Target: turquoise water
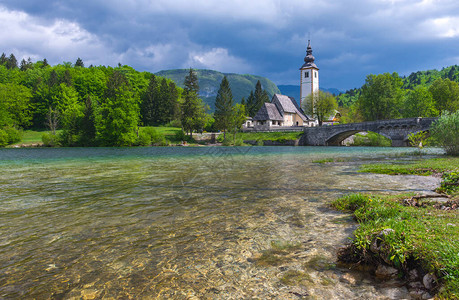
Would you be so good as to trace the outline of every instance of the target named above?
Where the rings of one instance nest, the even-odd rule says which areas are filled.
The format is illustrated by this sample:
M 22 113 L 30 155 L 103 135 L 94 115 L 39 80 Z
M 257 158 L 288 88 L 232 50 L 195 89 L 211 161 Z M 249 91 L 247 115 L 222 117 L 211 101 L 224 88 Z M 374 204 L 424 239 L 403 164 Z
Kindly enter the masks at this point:
M 0 149 L 0 299 L 33 298 L 40 299 L 107 298 L 210 299 L 270 298 L 297 299 L 299 294 L 318 299 L 329 299 L 387 297 L 388 287 L 369 278 L 361 278 L 357 286 L 341 279 L 350 271 L 336 266 L 336 249 L 347 241 L 356 225 L 345 215 L 330 210 L 326 203 L 342 194 L 359 191 L 374 191 L 390 193 L 433 189 L 437 183 L 436 179 L 408 176 L 403 178 L 356 173 L 362 162 L 408 161 L 417 158 L 410 155 L 414 150 L 406 148 L 288 147 L 151 147 L 147 148 L 110 148 Z M 295 250 L 280 264 L 269 265 L 256 263 L 263 252 L 272 248 L 273 243 L 296 245 Z M 289 284 L 282 283 L 282 277 L 292 270 L 308 274 L 308 280 Z M 334 268 L 310 268 L 307 263 L 318 258 Z M 321 164 L 312 162 L 323 158 L 333 158 L 339 162 Z

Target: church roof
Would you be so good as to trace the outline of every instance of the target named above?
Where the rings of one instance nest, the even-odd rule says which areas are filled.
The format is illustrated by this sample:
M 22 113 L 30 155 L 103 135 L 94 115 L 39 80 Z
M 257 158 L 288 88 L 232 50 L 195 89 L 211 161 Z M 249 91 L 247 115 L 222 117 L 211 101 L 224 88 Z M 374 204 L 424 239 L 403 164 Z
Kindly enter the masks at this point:
M 295 99 L 292 97 L 287 96 L 279 94 L 275 94 L 273 97 L 271 102 L 275 104 L 278 108 L 279 111 L 281 115 L 284 115 L 284 112 L 289 113 L 295 113 L 299 115 L 303 121 L 307 121 L 309 118 L 304 114 L 302 110 L 298 105 Z
M 257 113 L 253 118 L 253 120 L 271 120 L 282 121 L 283 119 L 276 105 L 272 103 L 264 103 Z

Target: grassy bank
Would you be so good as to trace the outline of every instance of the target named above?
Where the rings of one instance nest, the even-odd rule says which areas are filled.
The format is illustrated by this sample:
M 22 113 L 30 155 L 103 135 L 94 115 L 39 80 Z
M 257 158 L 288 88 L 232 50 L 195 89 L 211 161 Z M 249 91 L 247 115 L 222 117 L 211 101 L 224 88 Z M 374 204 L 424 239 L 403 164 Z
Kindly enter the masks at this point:
M 263 140 L 279 141 L 294 140 L 299 139 L 303 132 L 239 132 L 241 133 L 237 133 L 237 139 L 248 140 L 265 141 Z
M 397 175 L 407 174 L 422 175 L 428 176 L 437 173 L 442 173 L 450 171 L 459 171 L 459 157 L 445 157 L 443 158 L 439 158 L 423 160 L 418 161 L 407 164 L 375 164 L 363 165 L 360 172 L 366 172 L 382 174 Z
M 430 274 L 437 278 L 434 288 L 429 291 L 442 299 L 459 299 L 459 212 L 457 208 L 459 204 L 459 158 L 453 157 L 447 157 L 419 161 L 407 164 L 372 164 L 363 166 L 360 172 L 370 172 L 384 174 L 412 174 L 425 175 L 438 174 L 442 176 L 442 186 L 436 191 L 449 194 L 450 200 L 440 203 L 427 200 L 421 205 L 408 201 L 414 199 L 413 195 L 403 195 L 393 196 L 353 194 L 342 197 L 332 203 L 332 207 L 339 210 L 351 212 L 359 223 L 359 227 L 354 233 L 355 237 L 351 245 L 339 253 L 339 260 L 356 263 L 366 263 L 372 265 L 385 264 L 396 268 L 400 275 L 412 281 L 423 282 L 423 276 Z M 412 279 L 409 275 L 414 269 L 418 274 L 418 278 Z
M 407 276 L 411 269 L 422 268 L 423 272 L 433 274 L 438 278 L 441 288 L 436 290 L 439 296 L 446 299 L 459 299 L 459 214 L 457 210 L 446 211 L 437 209 L 433 207 L 418 208 L 404 205 L 400 201 L 408 196 L 383 196 L 352 194 L 338 199 L 332 203 L 333 207 L 340 210 L 352 212 L 360 225 L 354 233 L 355 237 L 352 243 L 352 250 L 344 260 L 349 260 L 353 262 L 363 262 L 374 265 L 384 263 L 391 265 L 398 269 L 402 275 Z M 375 250 L 374 243 L 378 243 L 378 249 Z M 384 230 L 388 235 L 380 235 Z M 423 273 L 419 279 L 422 283 Z

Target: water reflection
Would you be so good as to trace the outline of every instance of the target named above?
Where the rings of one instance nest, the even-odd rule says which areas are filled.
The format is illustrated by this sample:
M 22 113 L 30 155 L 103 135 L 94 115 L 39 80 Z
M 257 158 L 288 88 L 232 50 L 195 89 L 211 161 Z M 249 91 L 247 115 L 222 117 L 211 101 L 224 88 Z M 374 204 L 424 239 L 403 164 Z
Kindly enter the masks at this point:
M 349 217 L 327 209 L 327 202 L 339 195 L 351 191 L 375 191 L 394 192 L 433 188 L 437 180 L 426 178 L 422 181 L 412 176 L 403 181 L 386 176 L 361 174 L 355 172 L 362 159 L 379 161 L 391 156 L 401 159 L 412 159 L 399 154 L 407 149 L 367 149 L 295 147 L 269 148 L 186 148 L 86 149 L 33 149 L 0 151 L 0 257 L 0 298 L 112 298 L 207 299 L 272 298 L 295 299 L 302 297 L 325 299 L 392 297 L 395 292 L 368 279 L 352 275 L 354 280 L 342 280 L 349 271 L 336 267 L 335 254 L 338 246 L 346 242 L 355 226 Z M 296 245 L 279 250 L 280 263 L 259 264 L 256 259 L 277 245 Z M 345 158 L 346 162 L 318 164 L 311 161 L 326 157 Z

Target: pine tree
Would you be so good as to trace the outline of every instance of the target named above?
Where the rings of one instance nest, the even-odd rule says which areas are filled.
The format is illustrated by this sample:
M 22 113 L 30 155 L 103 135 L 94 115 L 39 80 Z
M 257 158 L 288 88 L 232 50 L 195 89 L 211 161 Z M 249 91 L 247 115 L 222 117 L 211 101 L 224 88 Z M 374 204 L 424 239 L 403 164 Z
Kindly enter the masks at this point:
M 181 106 L 181 121 L 183 129 L 192 136 L 193 130 L 199 130 L 205 125 L 206 115 L 206 107 L 202 100 L 198 98 L 199 86 L 198 79 L 194 71 L 190 67 L 189 74 L 185 77 L 184 86 L 185 84 L 184 93 L 184 100 Z
M 53 71 L 50 74 L 50 76 L 48 80 L 48 86 L 51 87 L 52 87 L 59 84 L 59 79 L 56 71 L 55 70 L 51 70 Z
M 246 105 L 246 101 L 244 96 L 241 100 L 241 105 L 244 105 L 245 108 Z
M 180 111 L 179 94 L 176 86 L 174 82 L 172 81 L 170 82 L 169 83 L 169 97 L 171 112 L 170 111 L 171 120 L 179 120 L 180 118 Z
M 158 91 L 157 93 L 158 86 L 156 76 L 152 75 L 150 79 L 149 85 L 146 92 L 143 97 L 141 107 L 141 115 L 142 121 L 144 126 L 151 126 L 156 125 L 156 110 L 158 105 L 157 103 Z
M 3 54 L 0 56 L 0 65 L 5 65 L 7 63 L 8 59 L 9 58 L 7 58 L 5 53 L 1 53 Z
M 216 107 L 214 116 L 215 118 L 215 123 L 218 129 L 223 130 L 224 134 L 224 139 L 226 139 L 226 132 L 230 126 L 233 110 L 232 112 L 233 107 L 233 103 L 232 94 L 229 82 L 225 75 L 221 82 L 220 87 L 218 91 L 215 103 L 215 107 Z
M 189 73 L 185 78 L 184 84 L 185 86 L 185 93 L 187 93 L 191 91 L 193 91 L 197 94 L 195 95 L 199 95 L 199 87 L 198 78 L 196 74 L 192 68 L 189 69 Z
M 81 142 L 82 146 L 91 146 L 95 145 L 96 132 L 95 119 L 94 109 L 92 100 L 90 96 L 87 96 L 85 103 L 84 111 L 84 115 L 81 124 L 81 134 L 82 132 Z
M 256 108 L 255 97 L 253 91 L 254 90 L 252 90 L 247 100 L 246 104 L 246 108 L 247 112 L 250 117 L 254 117 L 255 116 L 257 112 Z
M 20 70 L 23 71 L 27 70 L 27 61 L 24 59 L 23 58 L 20 64 Z
M 73 85 L 72 78 L 72 76 L 69 70 L 70 69 L 66 69 L 63 76 L 62 81 L 62 83 L 65 83 L 68 87 L 69 85 L 69 87 Z
M 79 57 L 78 57 L 75 63 L 75 67 L 80 67 L 84 68 L 84 64 L 83 60 Z
M 16 57 L 15 58 L 14 54 L 11 54 L 9 58 L 6 63 L 7 70 L 8 69 L 13 69 L 18 68 L 18 65 Z

